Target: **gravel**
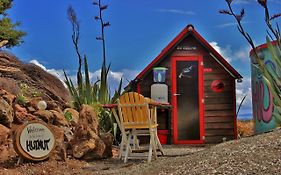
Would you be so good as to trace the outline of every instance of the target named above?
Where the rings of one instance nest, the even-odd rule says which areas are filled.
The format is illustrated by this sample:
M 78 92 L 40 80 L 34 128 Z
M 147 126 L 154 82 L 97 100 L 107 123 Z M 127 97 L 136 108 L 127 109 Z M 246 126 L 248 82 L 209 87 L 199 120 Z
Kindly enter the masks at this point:
M 243 138 L 239 140 L 230 141 L 209 147 L 205 149 L 196 149 L 188 155 L 173 157 L 161 157 L 157 160 L 149 164 L 139 164 L 128 169 L 119 169 L 118 171 L 112 172 L 108 171 L 102 173 L 107 174 L 162 174 L 160 175 L 171 174 L 175 175 L 180 174 L 238 174 L 281 174 L 281 129 L 277 129 L 272 132 L 251 137 Z
M 129 160 L 127 164 L 125 164 L 120 160 L 115 157 L 110 159 L 102 160 L 91 162 L 86 162 L 70 159 L 65 162 L 48 161 L 37 163 L 26 163 L 19 166 L 15 166 L 16 160 L 11 160 L 10 162 L 0 163 L 0 174 L 56 174 L 116 174 L 120 175 L 141 174 L 145 175 L 150 174 L 158 174 L 162 175 L 171 174 L 175 175 L 180 174 L 233 174 L 241 175 L 248 174 L 281 174 L 281 129 L 276 129 L 273 131 L 268 133 L 226 142 L 216 145 L 209 145 L 202 147 L 194 147 L 183 145 L 179 146 L 173 145 L 166 145 L 164 148 L 166 155 L 158 157 L 158 159 L 148 163 L 144 160 Z

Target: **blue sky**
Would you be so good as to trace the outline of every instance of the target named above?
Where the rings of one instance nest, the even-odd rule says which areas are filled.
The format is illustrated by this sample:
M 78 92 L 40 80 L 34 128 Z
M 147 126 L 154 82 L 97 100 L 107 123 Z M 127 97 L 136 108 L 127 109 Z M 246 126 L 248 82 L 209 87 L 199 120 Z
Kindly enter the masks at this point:
M 241 117 L 249 116 L 251 112 L 250 66 L 248 55 L 250 48 L 238 32 L 233 19 L 229 16 L 219 14 L 218 11 L 222 9 L 226 9 L 226 4 L 224 0 L 199 0 L 195 1 L 177 0 L 144 0 L 140 1 L 124 0 L 120 1 L 112 0 L 104 0 L 103 4 L 109 4 L 109 8 L 104 12 L 104 19 L 110 21 L 111 27 L 106 30 L 107 61 L 112 63 L 112 70 L 110 79 L 113 87 L 117 85 L 117 80 L 121 77 L 131 79 L 158 55 L 165 46 L 188 24 L 193 24 L 196 30 L 224 56 L 230 63 L 235 68 L 240 72 L 244 78 L 243 83 L 237 85 L 237 98 L 238 102 L 244 94 L 248 94 L 247 99 L 241 109 Z M 67 6 L 72 5 L 76 12 L 80 22 L 81 32 L 80 47 L 82 52 L 87 55 L 93 79 L 98 75 L 98 70 L 101 65 L 101 43 L 94 38 L 100 34 L 100 28 L 99 23 L 93 19 L 97 12 L 98 8 L 92 5 L 92 0 L 30 0 L 26 1 L 18 0 L 14 0 L 14 7 L 8 12 L 13 20 L 22 22 L 21 29 L 27 32 L 27 36 L 24 39 L 25 43 L 10 50 L 23 61 L 39 64 L 51 73 L 60 74 L 64 68 L 73 76 L 77 68 L 77 61 L 74 49 L 71 40 L 71 27 L 66 14 Z M 253 0 L 234 0 L 234 9 L 240 11 L 241 8 L 245 8 L 246 12 L 245 18 L 243 19 L 245 27 L 253 37 L 254 40 L 257 45 L 264 43 L 266 33 L 263 21 L 263 9 Z M 273 13 L 281 12 L 281 0 L 268 0 L 269 7 Z

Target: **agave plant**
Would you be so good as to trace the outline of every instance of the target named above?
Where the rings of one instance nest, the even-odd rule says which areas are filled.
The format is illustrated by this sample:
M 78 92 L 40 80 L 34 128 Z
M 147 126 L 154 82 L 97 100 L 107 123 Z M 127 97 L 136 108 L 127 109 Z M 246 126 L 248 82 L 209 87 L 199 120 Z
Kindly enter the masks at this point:
M 119 86 L 112 97 L 111 96 L 109 91 L 109 87 L 107 83 L 108 75 L 110 69 L 102 66 L 101 72 L 100 79 L 96 81 L 93 85 L 90 83 L 90 79 L 88 65 L 86 56 L 84 56 L 84 79 L 82 75 L 79 83 L 77 80 L 77 87 L 73 82 L 70 78 L 69 78 L 65 72 L 64 73 L 66 81 L 65 82 L 73 99 L 73 104 L 75 108 L 79 111 L 81 107 L 81 105 L 86 104 L 94 106 L 99 117 L 100 125 L 102 130 L 106 132 L 110 131 L 113 132 L 113 127 L 115 122 L 113 118 L 111 113 L 107 110 L 101 107 L 101 104 L 110 104 L 115 103 L 117 98 L 121 95 L 122 87 L 122 78 L 120 81 Z M 77 74 L 83 74 L 78 71 Z
M 261 5 L 264 10 L 265 16 L 265 22 L 268 29 L 266 39 L 268 49 L 272 59 L 273 64 L 277 66 L 273 67 L 274 66 L 266 66 L 264 59 L 258 52 L 256 47 L 250 35 L 245 30 L 241 22 L 245 14 L 245 10 L 243 8 L 239 13 L 235 13 L 232 7 L 233 0 L 225 0 L 228 6 L 228 10 L 223 10 L 219 11 L 220 13 L 234 17 L 237 23 L 237 27 L 239 31 L 246 40 L 250 45 L 253 51 L 254 57 L 257 63 L 253 63 L 253 66 L 258 69 L 259 72 L 273 96 L 274 109 L 273 116 L 278 124 L 281 125 L 281 67 L 281 38 L 280 31 L 278 23 L 276 23 L 275 28 L 272 24 L 273 20 L 281 16 L 281 14 L 275 14 L 271 16 L 269 15 L 269 11 L 266 0 L 258 0 L 257 2 Z M 272 43 L 276 43 L 274 47 Z
M 113 96 L 111 96 L 109 87 L 108 82 L 108 75 L 110 71 L 110 65 L 106 67 L 105 50 L 105 46 L 104 35 L 103 31 L 104 27 L 108 26 L 108 24 L 102 26 L 103 50 L 103 60 L 102 64 L 100 77 L 98 79 L 95 83 L 91 84 L 90 79 L 89 69 L 86 55 L 82 58 L 79 49 L 79 42 L 80 26 L 75 13 L 72 7 L 70 6 L 67 11 L 68 13 L 68 18 L 72 25 L 72 41 L 74 45 L 79 62 L 78 70 L 76 75 L 77 81 L 77 86 L 68 76 L 64 70 L 65 82 L 73 99 L 73 105 L 79 112 L 82 105 L 86 104 L 94 106 L 99 117 L 99 121 L 101 129 L 106 132 L 114 132 L 114 120 L 112 116 L 111 112 L 101 107 L 101 104 L 108 104 L 115 103 L 116 99 L 121 95 L 122 88 L 122 78 L 120 81 L 118 89 L 115 92 Z M 104 7 L 100 5 L 100 1 L 98 2 L 100 9 L 104 10 Z M 84 62 L 84 74 L 82 71 L 82 65 Z M 99 18 L 102 19 L 102 17 L 100 14 Z

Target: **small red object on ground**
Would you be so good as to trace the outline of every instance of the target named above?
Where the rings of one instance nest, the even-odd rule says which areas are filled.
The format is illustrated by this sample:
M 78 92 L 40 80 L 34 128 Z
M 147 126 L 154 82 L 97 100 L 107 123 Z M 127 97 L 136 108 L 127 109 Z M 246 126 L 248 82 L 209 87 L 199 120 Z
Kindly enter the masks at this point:
M 167 144 L 167 142 L 168 130 L 158 130 L 157 133 L 159 139 L 161 144 Z

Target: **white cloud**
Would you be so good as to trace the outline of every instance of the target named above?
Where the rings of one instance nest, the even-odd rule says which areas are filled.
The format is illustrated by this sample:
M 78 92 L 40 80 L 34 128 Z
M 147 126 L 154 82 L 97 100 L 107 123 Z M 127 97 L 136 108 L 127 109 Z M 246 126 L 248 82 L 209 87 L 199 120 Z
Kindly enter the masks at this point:
M 228 22 L 230 23 L 225 23 L 214 26 L 216 28 L 222 28 L 231 27 L 235 26 L 236 28 L 237 24 L 236 22 Z M 243 21 L 242 20 L 241 24 L 248 24 L 253 22 Z
M 230 45 L 228 45 L 224 47 L 219 46 L 219 44 L 217 42 L 213 41 L 208 43 L 220 54 L 226 59 L 229 63 L 233 61 L 239 61 L 245 63 L 249 63 L 249 53 L 251 49 L 250 46 L 242 47 L 236 50 L 233 50 Z
M 32 60 L 28 62 L 36 65 L 43 69 L 45 71 L 55 76 L 63 82 L 64 82 L 64 77 L 63 70 L 49 69 L 48 69 L 42 64 L 37 60 L 35 59 Z
M 232 2 L 235 4 L 244 4 L 257 3 L 256 0 L 236 0 Z
M 239 60 L 245 63 L 246 62 L 248 63 L 250 59 L 249 58 L 249 53 L 251 49 L 249 45 L 248 47 L 243 47 L 233 53 L 233 58 L 237 60 Z
M 157 9 L 156 11 L 158 12 L 171 13 L 185 15 L 194 15 L 196 14 L 192 11 L 188 11 L 173 9 Z
M 124 75 L 124 73 L 122 72 L 114 72 L 110 71 L 109 73 L 109 77 L 110 76 L 114 79 L 120 80 Z
M 230 51 L 230 46 L 228 46 L 224 48 L 220 47 L 217 42 L 213 41 L 208 43 L 219 53 L 219 54 L 223 56 L 226 60 L 227 61 L 230 63 L 232 60 L 229 53 Z
M 125 80 L 129 80 L 128 81 L 133 79 L 134 78 L 135 78 L 139 71 L 126 69 L 124 69 L 119 71 L 113 72 L 115 71 L 109 71 L 108 78 L 113 80 L 116 81 L 120 81 L 121 78 Z M 94 81 L 95 81 L 100 78 L 101 70 L 100 68 L 99 70 L 98 70 L 94 72 L 90 72 L 90 79 Z
M 38 62 L 40 61 L 34 59 L 28 62 L 34 64 L 38 66 L 44 70 L 46 71 L 47 70 L 45 66 L 44 66 L 40 63 Z
M 122 77 L 122 86 L 123 88 L 128 85 L 129 81 L 133 80 L 137 75 L 140 72 L 136 70 L 123 69 L 119 71 L 109 71 L 108 78 L 109 85 L 112 92 L 117 89 L 118 89 L 119 84 Z M 100 69 L 94 72 L 90 72 L 90 78 L 92 83 L 96 82 L 100 77 L 101 70 Z
M 123 87 L 127 85 L 129 83 L 126 81 L 129 81 L 135 78 L 137 75 L 139 71 L 135 70 L 123 69 L 124 70 L 116 71 L 109 71 L 108 78 L 109 85 L 111 89 L 113 91 L 118 88 L 121 77 L 123 80 L 123 84 L 122 82 Z M 64 70 L 48 69 L 36 59 L 34 59 L 29 62 L 38 66 L 47 72 L 55 76 L 61 80 L 63 83 L 65 79 L 63 71 Z M 101 70 L 100 69 L 94 72 L 89 72 L 90 79 L 91 83 L 95 83 L 100 77 Z M 68 70 L 68 71 L 65 72 L 68 74 L 68 78 L 69 78 L 74 82 L 72 83 L 77 83 L 76 80 L 76 72 Z
M 233 26 L 236 26 L 238 24 L 234 22 L 231 22 L 229 23 L 220 24 L 213 27 L 222 28 Z

